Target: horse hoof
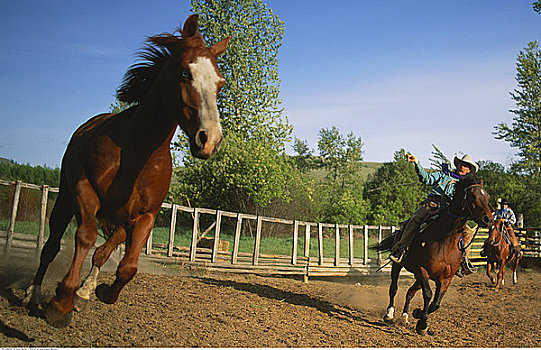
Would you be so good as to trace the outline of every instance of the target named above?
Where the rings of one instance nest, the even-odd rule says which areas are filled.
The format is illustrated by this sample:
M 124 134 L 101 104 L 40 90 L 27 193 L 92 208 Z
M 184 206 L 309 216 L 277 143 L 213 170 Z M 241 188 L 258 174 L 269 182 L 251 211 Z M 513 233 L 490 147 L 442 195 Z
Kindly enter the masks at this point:
M 76 294 L 75 293 L 74 300 L 74 311 L 78 312 L 82 312 L 86 307 L 89 301 L 89 299 L 87 299 L 83 298 Z
M 409 321 L 408 322 L 409 316 L 407 313 L 403 313 L 401 317 L 400 322 L 403 325 L 407 325 Z
M 518 278 L 516 274 L 516 272 L 513 276 L 513 284 L 517 284 L 518 282 Z
M 100 284 L 95 290 L 95 294 L 99 300 L 107 304 L 112 304 L 116 302 L 117 298 L 114 298 L 110 296 L 110 287 L 106 284 Z
M 387 316 L 389 315 L 385 315 L 383 319 L 384 323 L 387 324 L 392 324 L 394 322 L 394 318 L 392 317 Z
M 67 327 L 70 323 L 72 318 L 72 312 L 65 314 L 58 311 L 52 304 L 48 304 L 48 305 L 44 313 L 45 318 L 48 324 L 53 327 L 59 329 Z
M 416 325 L 416 331 L 419 335 L 423 335 L 423 336 L 428 334 L 427 329 L 427 322 L 422 320 L 419 320 Z

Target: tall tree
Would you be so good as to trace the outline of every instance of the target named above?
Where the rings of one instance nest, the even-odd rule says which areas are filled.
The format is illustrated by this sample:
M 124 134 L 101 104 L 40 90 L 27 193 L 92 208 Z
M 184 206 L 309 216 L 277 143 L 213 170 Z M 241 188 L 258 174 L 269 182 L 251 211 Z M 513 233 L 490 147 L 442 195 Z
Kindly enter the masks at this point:
M 408 163 L 404 155 L 406 150 L 402 149 L 394 152 L 394 158 L 392 162 L 386 162 L 372 174 L 369 177 L 366 183 L 364 194 L 371 204 L 371 211 L 368 217 L 368 221 L 372 224 L 397 224 L 401 221 L 410 217 L 412 213 L 416 210 L 420 202 L 425 198 L 426 192 L 426 186 L 419 182 L 414 166 Z
M 321 189 L 318 193 L 321 205 L 320 214 L 320 221 L 360 224 L 365 221 L 368 210 L 368 206 L 362 195 L 362 182 L 359 176 L 362 165 L 362 140 L 351 132 L 346 136 L 341 135 L 338 128 L 334 127 L 319 130 L 318 148 L 319 152 L 319 167 L 324 168 L 327 173 L 320 185 Z
M 516 103 L 516 109 L 509 111 L 515 115 L 511 126 L 501 123 L 495 126 L 495 137 L 510 142 L 512 147 L 517 147 L 519 150 L 518 154 L 521 158 L 513 164 L 513 168 L 527 174 L 535 174 L 539 175 L 541 172 L 541 52 L 536 41 L 529 43 L 524 51 L 520 51 L 517 60 L 517 72 L 516 79 L 519 87 L 510 94 L 512 98 Z
M 184 203 L 188 197 L 193 205 L 254 213 L 259 213 L 271 203 L 290 201 L 291 187 L 295 186 L 300 175 L 290 160 L 285 156 L 285 142 L 289 139 L 292 128 L 283 116 L 279 98 L 279 83 L 277 65 L 277 54 L 283 38 L 284 24 L 261 0 L 191 0 L 192 11 L 199 14 L 199 27 L 208 45 L 230 36 L 228 48 L 219 58 L 218 64 L 226 83 L 218 96 L 218 106 L 224 132 L 224 145 L 217 155 L 205 162 L 191 158 L 183 133 L 175 144 L 176 154 L 175 180 L 170 191 L 171 200 Z
M 279 97 L 280 81 L 278 75 L 277 56 L 278 50 L 282 43 L 285 25 L 261 0 L 191 0 L 192 11 L 199 14 L 199 25 L 208 44 L 213 43 L 231 35 L 227 50 L 221 55 L 218 63 L 226 82 L 218 98 L 218 106 L 225 132 L 232 130 L 245 138 L 255 137 L 269 146 L 281 150 L 285 150 L 285 142 L 290 140 L 292 128 L 284 114 Z

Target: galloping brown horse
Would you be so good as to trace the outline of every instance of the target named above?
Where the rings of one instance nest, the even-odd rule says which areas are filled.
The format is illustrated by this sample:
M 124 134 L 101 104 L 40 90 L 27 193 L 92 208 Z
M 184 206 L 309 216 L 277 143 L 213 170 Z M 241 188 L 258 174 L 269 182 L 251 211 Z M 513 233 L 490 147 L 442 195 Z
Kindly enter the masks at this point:
M 120 100 L 136 105 L 118 114 L 103 114 L 93 117 L 74 132 L 62 160 L 60 191 L 50 218 L 50 236 L 43 249 L 39 267 L 27 294 L 31 305 L 37 305 L 40 300 L 41 286 L 46 270 L 59 251 L 61 238 L 71 218 L 75 215 L 78 225 L 75 235 L 75 253 L 69 272 L 57 287 L 56 294 L 46 307 L 45 318 L 55 328 L 69 325 L 75 301 L 87 301 L 94 290 L 100 300 L 109 304 L 115 303 L 121 290 L 137 274 L 138 258 L 154 224 L 154 220 L 169 189 L 172 169 L 170 143 L 178 125 L 188 136 L 192 156 L 204 159 L 211 157 L 220 147 L 222 135 L 217 106 L 217 94 L 225 82 L 217 66 L 217 57 L 226 49 L 229 37 L 208 48 L 198 30 L 198 16 L 193 14 L 186 21 L 178 36 L 166 33 L 150 37 L 147 46 L 140 56 L 144 61 L 133 65 L 127 73 L 117 95 Z M 115 248 L 122 242 L 126 242 L 125 254 L 118 266 L 114 283 L 96 287 L 96 280 L 100 269 Z M 81 271 L 85 257 L 96 241 L 98 233 L 96 219 L 102 222 L 107 241 L 94 252 L 91 272 L 80 289 L 79 285 Z
M 486 274 L 492 283 L 495 284 L 495 289 L 499 289 L 505 283 L 504 279 L 505 275 L 505 265 L 508 261 L 509 257 L 513 272 L 513 285 L 518 282 L 517 270 L 520 258 L 515 255 L 509 256 L 512 250 L 510 245 L 506 240 L 503 233 L 507 230 L 504 223 L 501 219 L 496 219 L 490 227 L 489 232 L 489 236 L 486 240 L 483 249 L 483 251 L 487 258 L 487 265 Z M 491 273 L 493 267 L 498 269 L 497 280 L 495 280 Z
M 460 180 L 456 185 L 454 198 L 447 207 L 443 207 L 438 218 L 419 235 L 413 241 L 411 247 L 404 258 L 403 265 L 393 263 L 391 271 L 391 282 L 389 290 L 389 304 L 383 321 L 390 322 L 394 320 L 394 301 L 398 288 L 398 281 L 400 270 L 404 267 L 415 276 L 415 282 L 407 292 L 402 317 L 404 322 L 407 322 L 410 302 L 418 290 L 422 289 L 424 304 L 423 309 L 414 310 L 413 315 L 418 321 L 416 327 L 417 333 L 426 334 L 428 315 L 438 309 L 453 277 L 459 268 L 464 250 L 464 241 L 471 241 L 473 232 L 467 229 L 467 222 L 470 218 L 485 228 L 493 219 L 489 204 L 489 196 L 483 188 L 483 181 L 472 176 L 468 176 Z M 396 234 L 392 234 L 375 247 L 378 251 L 390 251 Z M 431 290 L 429 280 L 434 281 L 436 286 L 435 295 Z

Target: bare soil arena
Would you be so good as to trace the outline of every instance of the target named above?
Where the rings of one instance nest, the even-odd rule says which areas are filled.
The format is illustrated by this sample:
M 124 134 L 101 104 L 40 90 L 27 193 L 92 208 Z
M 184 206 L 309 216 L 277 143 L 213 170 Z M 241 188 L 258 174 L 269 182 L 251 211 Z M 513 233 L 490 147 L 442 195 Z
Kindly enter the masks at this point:
M 510 273 L 502 290 L 495 292 L 482 271 L 460 279 L 455 277 L 440 309 L 429 318 L 429 335 L 421 336 L 414 331 L 415 323 L 386 325 L 382 320 L 387 304 L 388 276 L 366 278 L 326 280 L 312 280 L 308 283 L 291 278 L 233 274 L 214 274 L 168 266 L 160 266 L 144 260 L 140 262 L 140 271 L 122 292 L 116 305 L 106 305 L 93 298 L 84 311 L 75 314 L 69 327 L 60 330 L 49 327 L 44 319 L 31 315 L 22 303 L 25 288 L 30 282 L 35 270 L 31 257 L 9 258 L 9 264 L 3 268 L 0 277 L 0 346 L 7 347 L 541 347 L 541 272 L 531 269 L 519 271 L 519 283 L 512 286 Z M 73 253 L 63 251 L 51 265 L 45 279 L 44 292 L 52 297 L 55 286 L 65 274 Z M 405 290 L 412 282 L 412 278 L 402 277 L 397 298 L 397 315 L 402 308 Z M 110 283 L 114 277 L 114 255 L 108 271 L 102 274 L 100 281 Z M 412 309 L 421 305 L 422 295 L 418 293 L 412 303 Z

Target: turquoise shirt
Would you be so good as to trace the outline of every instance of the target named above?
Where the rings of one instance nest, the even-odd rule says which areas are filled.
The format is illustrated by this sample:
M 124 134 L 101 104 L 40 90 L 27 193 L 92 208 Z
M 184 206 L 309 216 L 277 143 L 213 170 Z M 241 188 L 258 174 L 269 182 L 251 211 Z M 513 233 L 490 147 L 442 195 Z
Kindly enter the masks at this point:
M 457 180 L 454 179 L 449 175 L 441 171 L 429 173 L 420 165 L 420 161 L 415 164 L 415 168 L 419 178 L 420 182 L 427 185 L 432 187 L 431 192 L 430 190 L 429 195 L 434 195 L 441 196 L 444 194 L 451 199 L 453 198 L 455 191 L 455 184 Z

